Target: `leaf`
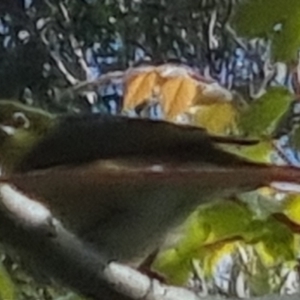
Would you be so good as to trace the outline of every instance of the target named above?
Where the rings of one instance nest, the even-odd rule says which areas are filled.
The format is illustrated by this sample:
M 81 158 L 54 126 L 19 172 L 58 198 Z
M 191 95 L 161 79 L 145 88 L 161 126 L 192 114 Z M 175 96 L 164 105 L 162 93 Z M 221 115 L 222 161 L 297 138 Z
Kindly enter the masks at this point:
M 17 290 L 4 266 L 2 262 L 0 264 L 0 299 L 8 299 L 12 300 L 17 299 Z
M 268 267 L 272 267 L 276 265 L 285 261 L 296 259 L 294 251 L 294 239 L 293 234 L 288 227 L 283 224 L 271 216 L 265 220 L 258 220 L 254 222 L 249 226 L 248 231 L 245 235 L 248 239 L 257 239 L 258 243 L 256 243 L 255 248 L 264 266 Z
M 123 110 L 126 111 L 134 109 L 143 104 L 149 105 L 160 104 L 164 115 L 167 119 L 175 121 L 178 116 L 188 112 L 190 108 L 196 105 L 212 104 L 216 102 L 227 102 L 232 100 L 232 94 L 227 90 L 215 82 L 202 77 L 191 68 L 181 65 L 164 64 L 157 67 L 143 67 L 131 69 L 126 73 L 124 81 L 125 88 Z
M 155 261 L 151 267 L 154 271 L 159 273 L 163 275 L 166 279 L 168 283 L 176 285 L 182 285 L 186 283 L 189 277 L 191 272 L 191 268 L 190 259 L 187 259 L 187 257 L 182 256 L 176 251 L 176 247 L 172 249 L 169 249 L 164 251 L 158 255 Z
M 282 204 L 283 208 L 283 212 L 289 219 L 295 223 L 300 225 L 300 195 L 298 194 L 290 194 L 283 200 Z
M 225 202 L 221 201 L 207 205 L 201 206 L 188 220 L 185 224 L 183 237 L 178 244 L 174 248 L 168 249 L 159 254 L 153 265 L 153 268 L 167 277 L 168 281 L 174 284 L 182 284 L 186 282 L 191 271 L 191 266 L 190 262 L 192 258 L 204 257 L 206 250 L 201 248 L 209 246 L 214 248 L 213 244 L 222 241 L 226 244 L 226 240 L 235 237 L 239 237 L 245 230 L 251 220 L 251 213 L 246 206 L 230 201 Z M 210 272 L 211 268 L 207 267 L 207 272 Z M 218 249 L 220 246 L 215 245 Z
M 293 10 L 293 5 L 298 1 L 294 0 L 246 0 L 238 5 L 234 16 L 232 22 L 238 31 L 239 34 L 247 36 L 251 38 L 258 37 L 264 37 L 268 34 L 273 30 L 273 26 L 280 21 L 288 19 L 291 15 L 291 10 Z
M 283 25 L 283 29 L 279 31 L 274 33 L 272 37 L 273 42 L 272 45 L 272 54 L 275 61 L 284 61 L 282 62 L 294 60 L 298 57 L 297 56 L 298 50 L 300 46 L 300 8 L 299 11 L 294 11 L 293 13 L 286 21 Z
M 240 203 L 231 201 L 221 202 L 222 201 L 203 206 L 201 206 L 189 219 L 185 226 L 185 232 L 177 245 L 160 253 L 157 258 L 152 267 L 157 271 L 165 275 L 168 281 L 173 284 L 185 284 L 192 272 L 191 260 L 194 259 L 200 260 L 205 277 L 210 278 L 213 274 L 216 265 L 225 255 L 232 254 L 241 246 L 252 245 L 256 252 L 262 264 L 261 268 L 268 268 L 275 267 L 279 264 L 285 261 L 291 261 L 296 259 L 295 246 L 295 239 L 291 230 L 284 224 L 278 221 L 270 214 L 264 219 L 259 220 L 246 206 Z M 256 289 L 260 289 L 258 285 L 252 277 Z
M 238 195 L 238 199 L 247 205 L 248 207 L 253 213 L 256 219 L 260 219 L 259 220 L 268 218 L 272 214 L 276 213 L 281 212 L 281 206 L 280 202 L 275 200 L 275 198 L 278 193 L 277 191 L 269 187 L 264 187 L 254 191 Z
M 245 158 L 252 161 L 256 162 L 267 163 L 271 163 L 271 159 L 272 155 L 274 152 L 274 148 L 272 140 L 268 139 L 264 139 L 266 140 L 261 140 L 258 144 L 252 145 L 243 146 L 231 145 L 222 145 L 222 146 L 225 150 Z
M 286 88 L 280 87 L 271 87 L 265 94 L 255 101 L 240 115 L 240 119 L 238 125 L 239 130 L 244 134 L 250 136 L 257 137 L 266 136 L 270 136 L 274 131 L 278 123 L 288 110 L 291 103 L 293 99 L 292 94 Z
M 180 114 L 187 111 L 190 106 L 194 103 L 198 93 L 200 92 L 198 85 L 197 87 L 197 82 L 190 78 L 174 77 L 175 78 L 170 78 L 164 82 L 165 83 L 161 86 L 162 104 L 163 110 L 165 114 L 169 119 L 173 119 Z
M 236 126 L 236 122 L 238 114 L 238 110 L 235 107 L 232 102 L 224 102 L 218 101 L 220 102 L 215 102 L 204 105 L 199 105 L 194 107 L 189 111 L 194 110 L 191 114 L 191 124 L 199 126 L 205 128 L 209 133 L 223 135 L 228 134 L 231 132 L 235 131 Z
M 296 58 L 298 49 L 300 46 L 300 31 L 299 22 L 300 4 L 298 0 L 250 0 L 243 2 L 237 6 L 237 9 L 232 21 L 233 26 L 236 28 L 239 34 L 251 38 L 259 37 L 272 39 L 272 54 L 275 60 L 282 61 L 289 61 Z M 279 25 L 279 29 L 276 30 L 275 25 Z
M 202 262 L 202 267 L 206 278 L 210 278 L 214 275 L 214 271 L 216 266 L 226 255 L 230 255 L 237 251 L 238 247 L 241 243 L 238 241 L 224 241 L 222 242 L 213 244 L 206 247 L 202 247 L 199 252 L 199 255 L 198 255 Z
M 152 98 L 156 86 L 158 82 L 158 78 L 159 74 L 155 70 L 155 68 L 147 68 L 139 71 L 132 75 L 127 77 L 125 81 L 124 102 L 124 109 L 127 110 L 132 109 Z

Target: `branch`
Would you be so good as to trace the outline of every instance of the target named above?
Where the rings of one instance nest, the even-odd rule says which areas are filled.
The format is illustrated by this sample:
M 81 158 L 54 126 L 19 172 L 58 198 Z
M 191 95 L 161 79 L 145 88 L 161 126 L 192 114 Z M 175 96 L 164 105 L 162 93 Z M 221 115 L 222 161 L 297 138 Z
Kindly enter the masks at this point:
M 260 97 L 265 93 L 267 88 L 269 84 L 272 80 L 276 74 L 276 70 L 274 64 L 273 66 L 268 58 L 264 63 L 263 69 L 264 75 L 263 81 L 261 83 L 256 92 L 254 86 L 253 81 L 251 81 L 249 86 L 251 98 L 256 99 Z
M 24 195 L 8 184 L 0 184 L 0 234 L 4 243 L 14 247 L 26 257 L 33 261 L 47 275 L 85 296 L 93 299 L 128 300 L 209 300 L 217 300 L 222 298 L 217 296 L 213 297 L 204 297 L 184 288 L 168 286 L 146 276 L 131 268 L 115 263 L 108 263 L 101 255 L 64 228 L 60 222 L 51 213 L 49 209 L 39 202 Z M 273 296 L 258 298 L 255 300 L 279 300 L 286 299 L 279 295 Z M 299 295 L 289 296 L 289 300 L 299 300 Z
M 40 29 L 40 37 L 45 46 L 48 48 L 50 56 L 54 61 L 56 65 L 59 70 L 63 75 L 68 83 L 73 86 L 77 84 L 78 84 L 79 80 L 74 77 L 67 69 L 59 53 L 57 38 L 55 32 L 48 27 L 50 27 L 51 19 L 47 18 L 49 19 L 44 19 L 44 23 Z M 49 38 L 48 39 L 47 34 L 49 34 Z
M 43 204 L 24 195 L 8 184 L 0 184 L 0 234 L 4 243 L 14 247 L 25 257 L 33 261 L 35 266 L 39 266 L 42 272 L 83 295 L 95 299 L 127 300 L 131 299 L 158 300 L 175 300 L 179 299 L 194 300 L 199 299 L 194 293 L 182 288 L 171 287 L 161 284 L 157 280 L 153 280 L 133 269 L 116 263 L 108 263 L 102 256 L 65 229 L 62 225 Z
M 92 75 L 90 70 L 84 58 L 83 52 L 79 44 L 73 33 L 70 33 L 69 36 L 70 43 L 74 53 L 77 58 L 79 63 L 81 67 L 84 71 L 85 73 L 86 79 L 91 78 Z M 60 2 L 59 5 L 61 12 L 64 17 L 67 24 L 68 25 L 70 26 L 71 22 L 68 12 L 66 8 L 63 4 L 64 3 Z
M 71 84 L 73 86 L 77 84 L 78 84 L 79 81 L 68 71 L 60 57 L 58 49 L 55 49 L 51 50 L 51 48 L 53 48 L 50 41 L 48 40 L 46 36 L 47 32 L 47 22 L 43 27 L 40 32 L 40 36 L 42 41 L 49 50 L 50 55 L 51 57 L 55 62 L 57 66 L 57 67 L 64 76 L 67 82 Z M 52 34 L 52 38 L 56 35 Z
M 73 86 L 77 84 L 78 82 L 78 81 L 66 68 L 59 55 L 57 51 L 52 50 L 52 52 L 50 49 L 50 55 L 51 57 L 55 62 L 58 68 L 65 77 L 68 82 Z
M 210 50 L 218 48 L 219 43 L 214 34 L 214 32 L 217 20 L 217 11 L 216 9 L 212 11 L 210 18 L 208 29 L 208 40 L 209 48 Z
M 245 51 L 247 51 L 247 46 L 243 40 L 242 38 L 238 37 L 237 33 L 235 31 L 230 25 L 231 24 L 227 23 L 225 25 L 225 29 L 233 39 L 237 45 L 243 49 Z
M 113 71 L 102 75 L 99 77 L 95 79 L 80 82 L 77 84 L 64 91 L 60 98 L 62 98 L 66 95 L 71 94 L 78 93 L 82 91 L 91 90 L 92 90 L 102 85 L 106 85 L 113 84 L 117 85 L 118 84 L 123 84 L 126 71 Z
M 124 300 L 130 299 L 115 291 L 106 283 L 103 275 L 103 271 L 107 264 L 100 255 L 83 243 L 75 236 L 66 230 L 57 219 L 52 216 L 50 211 L 44 206 L 38 202 L 27 197 L 15 190 L 9 184 L 4 184 L 0 186 L 0 234 L 3 242 L 15 248 L 23 257 L 32 261 L 42 272 L 83 295 L 97 299 L 113 299 Z

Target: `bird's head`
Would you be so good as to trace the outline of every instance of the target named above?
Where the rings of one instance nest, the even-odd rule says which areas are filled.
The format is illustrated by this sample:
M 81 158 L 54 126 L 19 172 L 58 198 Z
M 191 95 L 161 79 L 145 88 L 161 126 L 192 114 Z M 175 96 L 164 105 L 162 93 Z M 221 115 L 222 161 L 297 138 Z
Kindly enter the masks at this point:
M 20 160 L 33 146 L 41 137 L 47 133 L 54 119 L 53 115 L 40 109 L 28 106 L 25 105 L 16 101 L 8 100 L 0 100 L 0 165 L 2 170 L 6 173 L 12 171 L 14 167 Z

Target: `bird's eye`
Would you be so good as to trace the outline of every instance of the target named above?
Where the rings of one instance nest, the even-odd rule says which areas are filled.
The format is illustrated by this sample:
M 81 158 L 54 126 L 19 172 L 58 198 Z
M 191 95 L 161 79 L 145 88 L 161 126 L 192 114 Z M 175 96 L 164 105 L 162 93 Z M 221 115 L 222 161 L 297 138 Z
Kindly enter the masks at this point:
M 18 128 L 22 127 L 26 129 L 29 128 L 30 124 L 30 122 L 28 118 L 26 117 L 24 113 L 20 112 L 15 112 L 13 115 L 14 124 L 16 128 Z

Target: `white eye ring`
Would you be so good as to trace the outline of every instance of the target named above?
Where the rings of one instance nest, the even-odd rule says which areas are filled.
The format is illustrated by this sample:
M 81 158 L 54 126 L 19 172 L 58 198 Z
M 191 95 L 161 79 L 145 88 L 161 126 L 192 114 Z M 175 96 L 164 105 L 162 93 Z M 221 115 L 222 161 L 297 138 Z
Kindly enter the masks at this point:
M 20 112 L 15 112 L 13 115 L 13 119 L 17 121 L 22 121 L 22 127 L 26 129 L 30 127 L 30 122 L 29 120 L 24 113 Z

